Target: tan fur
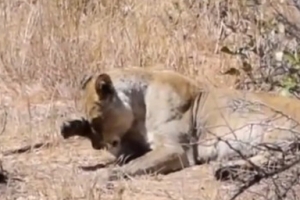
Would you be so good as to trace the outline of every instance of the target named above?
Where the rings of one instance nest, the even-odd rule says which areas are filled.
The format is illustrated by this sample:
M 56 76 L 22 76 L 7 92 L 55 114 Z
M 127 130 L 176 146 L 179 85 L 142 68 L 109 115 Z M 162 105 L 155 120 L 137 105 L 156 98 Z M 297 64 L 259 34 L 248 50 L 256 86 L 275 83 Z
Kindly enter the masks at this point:
M 241 154 L 246 158 L 252 157 L 258 165 L 265 164 L 268 158 L 266 157 L 270 152 L 266 150 L 266 145 L 263 149 L 263 145 L 267 143 L 274 146 L 277 145 L 282 148 L 287 148 L 299 135 L 300 127 L 298 123 L 300 122 L 300 116 L 297 112 L 297 108 L 300 108 L 300 103 L 298 100 L 264 93 L 253 93 L 244 91 L 226 90 L 215 89 L 203 93 L 198 102 L 199 106 L 194 117 L 198 128 L 199 128 L 196 135 L 200 144 L 198 146 L 198 159 L 202 161 L 213 160 L 229 160 L 233 159 Z M 239 161 L 233 164 L 243 163 Z M 265 159 L 256 159 L 259 157 Z
M 150 149 L 150 151 L 115 170 L 114 173 L 121 171 L 126 174 L 131 175 L 153 172 L 168 173 L 196 163 L 201 163 L 213 160 L 234 160 L 241 152 L 247 158 L 252 158 L 258 165 L 267 159 L 267 154 L 253 146 L 268 142 L 285 146 L 282 142 L 292 142 L 295 135 L 293 131 L 299 132 L 299 127 L 290 117 L 294 118 L 298 123 L 300 119 L 296 109 L 300 106 L 299 100 L 261 93 L 254 93 L 221 89 L 212 89 L 196 83 L 177 73 L 169 71 L 154 71 L 132 68 L 130 69 L 120 69 L 107 72 L 89 79 L 85 84 L 83 103 L 85 107 L 86 116 L 92 127 L 94 132 L 101 135 L 106 148 L 114 155 L 120 153 L 123 138 L 134 141 Z M 245 165 L 248 163 L 237 160 L 238 164 Z M 289 116 L 283 116 L 274 110 L 282 112 Z

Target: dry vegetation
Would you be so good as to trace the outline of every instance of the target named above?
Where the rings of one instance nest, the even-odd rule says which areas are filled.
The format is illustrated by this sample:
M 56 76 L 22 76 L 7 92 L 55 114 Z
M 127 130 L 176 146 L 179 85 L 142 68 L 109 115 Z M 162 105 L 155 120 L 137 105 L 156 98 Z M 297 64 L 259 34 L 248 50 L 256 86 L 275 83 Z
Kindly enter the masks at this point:
M 63 119 L 81 115 L 76 106 L 77 88 L 79 82 L 84 74 L 111 68 L 118 68 L 126 66 L 158 67 L 176 70 L 193 78 L 204 80 L 217 86 L 228 87 L 237 87 L 245 89 L 277 90 L 282 88 L 295 89 L 294 85 L 283 86 L 270 79 L 270 73 L 275 71 L 275 64 L 286 74 L 290 65 L 296 69 L 297 63 L 287 63 L 280 59 L 274 64 L 274 54 L 285 50 L 292 54 L 298 47 L 298 21 L 300 14 L 293 1 L 264 1 L 263 5 L 253 0 L 213 0 L 209 1 L 191 0 L 32 0 L 0 0 L 0 95 L 0 148 L 2 155 L 3 168 L 10 174 L 6 185 L 0 183 L 0 199 L 154 199 L 224 199 L 231 194 L 232 185 L 216 182 L 211 174 L 211 168 L 206 166 L 196 166 L 167 176 L 149 177 L 142 177 L 129 181 L 120 181 L 114 184 L 114 188 L 101 181 L 101 176 L 106 174 L 104 170 L 95 172 L 83 172 L 78 166 L 105 162 L 106 153 L 92 150 L 88 141 L 77 139 L 63 141 L 59 134 L 59 127 Z M 23 154 L 7 155 L 7 151 L 38 142 L 51 143 L 43 147 Z M 261 196 L 257 193 L 245 193 L 248 198 L 268 198 Z M 269 192 L 262 183 L 255 191 L 259 189 L 264 196 Z M 245 54 L 233 53 L 236 49 L 242 49 Z M 268 74 L 267 78 L 261 74 Z M 297 78 L 291 82 L 297 82 Z

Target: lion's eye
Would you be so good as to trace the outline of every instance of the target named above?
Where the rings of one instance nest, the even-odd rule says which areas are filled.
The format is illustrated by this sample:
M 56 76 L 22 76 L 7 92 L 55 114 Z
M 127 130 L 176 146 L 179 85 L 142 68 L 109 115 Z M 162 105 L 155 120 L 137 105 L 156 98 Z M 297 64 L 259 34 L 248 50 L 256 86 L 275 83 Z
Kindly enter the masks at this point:
M 113 147 L 117 147 L 119 142 L 116 140 L 115 139 L 112 143 L 112 145 Z

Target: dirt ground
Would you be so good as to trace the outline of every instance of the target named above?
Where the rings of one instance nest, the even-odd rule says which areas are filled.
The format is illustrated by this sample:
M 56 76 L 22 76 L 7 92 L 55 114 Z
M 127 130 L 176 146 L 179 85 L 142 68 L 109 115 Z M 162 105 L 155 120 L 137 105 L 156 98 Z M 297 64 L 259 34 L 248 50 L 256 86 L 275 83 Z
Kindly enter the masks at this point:
M 221 183 L 213 179 L 212 169 L 208 166 L 197 166 L 164 176 L 160 175 L 156 176 L 144 176 L 130 180 L 123 180 L 111 183 L 105 182 L 105 169 L 92 172 L 85 172 L 80 170 L 79 166 L 93 164 L 102 159 L 101 153 L 93 151 L 88 144 L 79 140 L 68 142 L 69 143 L 59 142 L 56 145 L 20 155 L 7 156 L 3 158 L 4 166 L 11 174 L 11 178 L 19 180 L 9 180 L 7 186 L 1 185 L 1 198 L 12 199 L 129 199 L 157 199 L 161 200 L 180 199 L 196 200 L 197 199 L 225 199 L 233 187 L 226 183 Z

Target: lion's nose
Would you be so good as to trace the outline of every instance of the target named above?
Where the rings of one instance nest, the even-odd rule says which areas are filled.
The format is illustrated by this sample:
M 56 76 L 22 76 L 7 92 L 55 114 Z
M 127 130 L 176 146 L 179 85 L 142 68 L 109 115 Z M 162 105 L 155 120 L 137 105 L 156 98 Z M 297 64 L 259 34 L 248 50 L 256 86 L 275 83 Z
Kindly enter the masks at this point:
M 102 144 L 98 142 L 92 142 L 92 145 L 93 149 L 99 150 L 104 148 L 103 144 Z

